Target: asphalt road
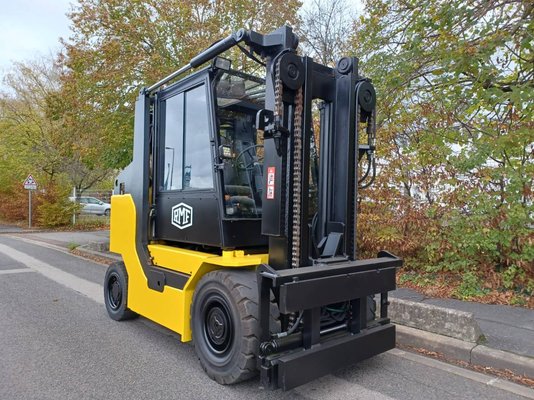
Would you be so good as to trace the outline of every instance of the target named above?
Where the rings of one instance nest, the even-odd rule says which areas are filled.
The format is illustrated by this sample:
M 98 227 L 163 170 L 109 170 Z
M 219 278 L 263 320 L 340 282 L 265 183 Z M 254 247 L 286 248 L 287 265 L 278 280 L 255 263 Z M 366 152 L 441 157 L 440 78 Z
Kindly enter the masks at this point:
M 103 305 L 101 283 L 104 277 L 105 266 L 76 257 L 51 247 L 44 247 L 23 239 L 0 234 L 0 399 L 233 399 L 378 399 L 504 399 L 534 398 L 534 391 L 501 380 L 396 349 L 288 392 L 270 392 L 260 389 L 258 379 L 232 386 L 221 386 L 210 380 L 201 370 L 192 345 L 180 343 L 177 335 L 142 318 L 126 322 L 116 322 L 108 318 Z

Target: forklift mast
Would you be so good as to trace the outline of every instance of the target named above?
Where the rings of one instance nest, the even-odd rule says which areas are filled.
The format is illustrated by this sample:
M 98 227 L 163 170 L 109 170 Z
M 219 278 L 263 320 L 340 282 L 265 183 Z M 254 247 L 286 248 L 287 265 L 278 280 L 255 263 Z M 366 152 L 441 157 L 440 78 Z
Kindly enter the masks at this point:
M 356 260 L 356 203 L 358 187 L 358 162 L 363 155 L 367 155 L 369 163 L 374 163 L 374 126 L 376 95 L 372 83 L 358 74 L 358 59 L 345 57 L 339 60 L 335 69 L 314 62 L 312 58 L 297 56 L 298 38 L 287 25 L 265 35 L 252 31 L 240 30 L 215 44 L 192 59 L 189 64 L 145 90 L 149 95 L 188 70 L 213 59 L 225 51 L 242 43 L 249 46 L 249 54 L 256 53 L 265 60 L 265 108 L 257 114 L 256 128 L 264 132 L 264 183 L 261 233 L 269 237 L 269 265 L 275 269 L 294 268 L 313 265 L 318 259 L 338 256 L 346 260 Z M 314 100 L 320 100 L 320 170 L 318 178 L 316 214 L 310 216 L 310 174 L 315 166 L 310 159 L 314 135 L 312 113 Z M 359 143 L 359 122 L 367 125 L 368 144 L 363 145 Z

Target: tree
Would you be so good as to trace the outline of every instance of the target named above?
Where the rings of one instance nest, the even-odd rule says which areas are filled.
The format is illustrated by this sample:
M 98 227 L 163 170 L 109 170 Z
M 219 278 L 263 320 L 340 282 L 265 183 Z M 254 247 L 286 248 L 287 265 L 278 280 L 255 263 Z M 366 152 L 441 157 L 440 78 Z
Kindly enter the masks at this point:
M 426 263 L 438 264 L 443 268 L 467 271 L 474 269 L 488 273 L 498 272 L 511 281 L 533 279 L 534 246 L 531 225 L 533 210 L 534 144 L 533 114 L 534 56 L 532 51 L 533 9 L 531 2 L 516 0 L 474 0 L 469 2 L 457 0 L 367 0 L 365 14 L 358 22 L 352 41 L 354 53 L 362 56 L 362 69 L 377 84 L 379 100 L 379 131 L 383 134 L 382 177 L 374 193 L 383 195 L 385 190 L 393 199 L 405 199 L 405 207 L 421 209 L 420 218 L 429 218 L 437 223 L 419 248 L 418 255 L 426 254 Z
M 301 14 L 301 22 L 299 33 L 302 45 L 306 54 L 312 57 L 322 64 L 334 66 L 338 59 L 347 55 L 355 17 L 350 6 L 346 0 L 314 0 L 307 6 L 303 7 Z
M 5 147 L 4 160 L 14 167 L 22 179 L 25 172 L 19 170 L 31 163 L 39 174 L 49 180 L 53 180 L 61 167 L 60 147 L 64 144 L 58 135 L 59 123 L 47 119 L 47 100 L 53 92 L 58 91 L 58 72 L 52 65 L 51 59 L 42 59 L 27 63 L 16 63 L 12 72 L 6 75 L 4 82 L 6 89 L 0 96 L 1 123 L 2 127 L 0 134 Z
M 99 124 L 103 131 L 107 165 L 119 168 L 123 167 L 130 161 L 133 126 L 133 104 L 140 88 L 155 82 L 184 65 L 197 53 L 234 31 L 243 27 L 260 31 L 270 31 L 285 23 L 295 23 L 296 13 L 301 4 L 298 0 L 251 2 L 240 0 L 186 2 L 175 0 L 158 1 L 154 0 L 127 1 L 111 0 L 81 0 L 71 13 L 73 36 L 64 41 L 66 49 L 63 55 L 62 64 L 66 72 L 63 78 L 63 85 L 67 95 L 76 102 L 76 108 L 81 111 L 81 118 Z M 245 57 L 237 50 L 234 54 L 239 56 L 233 68 L 243 66 Z
M 82 125 L 76 119 L 68 98 L 63 96 L 61 81 L 62 70 L 52 58 L 44 58 L 26 63 L 16 63 L 12 72 L 5 77 L 6 91 L 0 95 L 1 124 L 2 128 L 0 135 L 6 149 L 4 161 L 13 166 L 19 179 L 23 179 L 29 168 L 39 177 L 44 186 L 59 183 L 76 186 L 80 189 L 84 189 L 107 177 L 111 169 L 102 166 L 99 147 L 99 127 Z

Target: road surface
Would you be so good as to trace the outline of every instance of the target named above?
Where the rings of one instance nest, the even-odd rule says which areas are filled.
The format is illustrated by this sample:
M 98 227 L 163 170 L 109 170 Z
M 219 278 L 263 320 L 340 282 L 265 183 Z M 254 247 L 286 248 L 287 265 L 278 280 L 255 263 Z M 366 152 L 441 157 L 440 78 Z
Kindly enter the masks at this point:
M 105 273 L 105 266 L 71 255 L 65 250 L 19 237 L 2 234 L 0 238 L 0 399 L 230 399 L 234 400 L 245 399 L 374 399 L 378 400 L 401 399 L 496 399 L 508 400 L 534 397 L 534 391 L 505 381 L 396 349 L 287 392 L 260 390 L 258 379 L 232 386 L 221 386 L 210 380 L 202 371 L 191 344 L 181 343 L 177 335 L 142 318 L 125 322 L 116 322 L 108 318 L 103 304 L 101 284 Z

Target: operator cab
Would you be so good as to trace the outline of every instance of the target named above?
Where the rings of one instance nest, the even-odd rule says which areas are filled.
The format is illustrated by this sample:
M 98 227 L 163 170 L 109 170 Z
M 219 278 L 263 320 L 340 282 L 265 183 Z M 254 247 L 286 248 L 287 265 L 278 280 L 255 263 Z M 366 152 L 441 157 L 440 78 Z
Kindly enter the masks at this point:
M 155 139 L 153 143 L 155 196 L 155 216 L 153 220 L 153 239 L 225 248 L 262 247 L 267 245 L 267 240 L 261 233 L 263 173 L 263 140 L 256 129 L 256 113 L 264 107 L 265 87 L 264 80 L 238 71 L 219 69 L 212 66 L 189 76 L 155 94 L 153 101 L 153 115 Z
M 218 71 L 215 81 L 216 113 L 218 127 L 219 157 L 222 162 L 222 181 L 224 196 L 224 217 L 229 218 L 261 218 L 262 203 L 263 173 L 263 138 L 258 136 L 255 124 L 257 112 L 264 108 L 265 87 L 264 80 L 235 71 Z

